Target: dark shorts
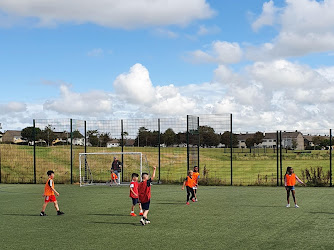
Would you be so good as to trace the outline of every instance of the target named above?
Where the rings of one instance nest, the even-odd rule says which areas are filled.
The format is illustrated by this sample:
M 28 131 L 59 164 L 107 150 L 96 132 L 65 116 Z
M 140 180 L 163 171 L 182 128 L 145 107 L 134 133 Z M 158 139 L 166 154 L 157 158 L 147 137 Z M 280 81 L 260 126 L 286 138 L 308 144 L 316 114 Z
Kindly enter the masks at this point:
M 149 201 L 145 203 L 141 203 L 142 209 L 145 210 L 149 210 L 150 202 L 151 201 Z
M 286 190 L 289 191 L 295 190 L 295 186 L 286 186 Z
M 138 203 L 138 198 L 132 198 L 132 204 L 135 205 Z

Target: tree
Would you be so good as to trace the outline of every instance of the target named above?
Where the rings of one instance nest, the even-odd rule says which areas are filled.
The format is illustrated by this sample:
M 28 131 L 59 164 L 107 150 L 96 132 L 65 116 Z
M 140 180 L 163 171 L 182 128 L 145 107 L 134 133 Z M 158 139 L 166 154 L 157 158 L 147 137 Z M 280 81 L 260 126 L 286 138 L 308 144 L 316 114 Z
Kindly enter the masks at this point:
M 174 145 L 177 142 L 177 138 L 175 133 L 172 128 L 168 128 L 162 135 L 162 140 L 165 145 L 168 146 Z
M 292 149 L 296 149 L 298 145 L 298 143 L 296 139 L 293 139 L 292 142 Z
M 221 135 L 220 142 L 225 145 L 225 147 L 229 148 L 231 144 L 231 140 L 230 135 L 231 135 L 230 131 L 226 131 Z M 232 147 L 237 147 L 239 143 L 238 140 L 237 135 L 233 133 L 232 134 Z
M 36 139 L 35 140 L 39 140 L 41 135 L 41 131 L 42 132 L 39 128 L 35 128 L 35 137 L 34 135 L 34 127 L 27 127 L 25 128 L 21 131 L 21 135 L 23 139 L 25 139 L 29 141 L 34 141 L 34 138 Z
M 185 142 L 187 142 L 187 138 L 186 133 L 182 132 L 178 132 L 180 133 L 176 134 L 177 144 L 187 143 Z
M 47 125 L 49 126 L 46 126 L 44 130 L 42 130 L 40 134 L 40 138 L 45 141 L 48 146 L 50 146 L 51 143 L 52 145 L 52 141 L 54 141 L 57 137 L 57 135 L 55 134 L 51 125 Z
M 254 146 L 255 142 L 254 137 L 249 137 L 251 138 L 247 138 L 245 142 L 245 143 L 248 149 L 249 148 L 250 148 Z
M 199 128 L 200 142 L 201 146 L 217 146 L 220 142 L 220 136 L 217 134 L 215 132 L 213 128 L 208 126 L 200 126 Z
M 84 138 L 84 136 L 77 130 L 76 130 L 72 132 L 72 138 Z
M 97 130 L 91 130 L 87 131 L 87 133 L 88 140 L 91 144 L 91 145 L 96 147 L 97 145 L 98 147 L 99 140 L 98 138 L 99 134 Z
M 263 142 L 264 137 L 263 133 L 258 131 L 258 132 L 255 133 L 253 137 L 254 141 L 254 144 L 258 145 Z
M 313 143 L 315 146 L 319 146 L 323 141 L 323 138 L 320 136 L 314 136 L 312 139 Z
M 110 133 L 106 133 L 108 132 L 100 134 L 98 138 L 99 144 L 102 147 L 106 147 L 108 142 L 111 140 L 110 135 Z

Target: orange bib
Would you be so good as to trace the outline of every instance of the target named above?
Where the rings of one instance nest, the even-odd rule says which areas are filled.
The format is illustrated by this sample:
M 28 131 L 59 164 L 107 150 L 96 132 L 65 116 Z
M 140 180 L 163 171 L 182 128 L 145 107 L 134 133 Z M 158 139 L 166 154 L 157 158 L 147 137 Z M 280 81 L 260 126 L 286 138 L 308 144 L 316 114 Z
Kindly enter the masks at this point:
M 287 186 L 295 186 L 296 182 L 296 177 L 294 173 L 290 175 L 288 174 L 286 174 L 286 180 Z

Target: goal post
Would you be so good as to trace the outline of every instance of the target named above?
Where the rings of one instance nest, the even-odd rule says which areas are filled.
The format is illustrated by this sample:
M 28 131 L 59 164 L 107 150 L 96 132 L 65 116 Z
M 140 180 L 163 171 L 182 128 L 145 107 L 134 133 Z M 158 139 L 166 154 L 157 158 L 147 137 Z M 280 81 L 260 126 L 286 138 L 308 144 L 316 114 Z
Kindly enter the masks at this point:
M 95 185 L 107 185 L 112 184 L 111 177 L 111 168 L 114 161 L 118 161 L 118 165 L 119 167 L 117 183 L 120 184 L 126 184 L 131 182 L 131 177 L 132 173 L 136 173 L 141 177 L 143 170 L 143 164 L 148 167 L 147 161 L 141 152 L 98 152 L 94 153 L 79 153 L 79 168 L 80 186 Z

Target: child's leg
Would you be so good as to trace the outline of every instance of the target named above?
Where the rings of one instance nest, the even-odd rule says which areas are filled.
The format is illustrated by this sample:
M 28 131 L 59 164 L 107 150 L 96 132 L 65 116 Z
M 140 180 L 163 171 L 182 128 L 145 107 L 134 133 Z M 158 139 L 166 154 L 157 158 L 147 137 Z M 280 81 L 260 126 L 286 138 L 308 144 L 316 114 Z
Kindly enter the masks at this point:
M 143 212 L 143 216 L 146 220 L 147 218 L 147 217 L 149 210 L 144 210 Z
M 48 202 L 44 202 L 44 204 L 43 204 L 41 212 L 45 212 L 45 210 L 47 206 Z
M 191 196 L 190 200 L 191 198 L 192 200 L 195 196 L 195 193 L 193 188 L 190 188 Z
M 290 190 L 289 189 L 285 190 L 287 191 L 287 204 L 290 204 L 289 199 L 290 194 Z
M 55 207 L 57 211 L 59 211 L 59 207 L 57 201 L 54 202 L 54 207 Z
M 142 203 L 138 203 L 140 212 L 140 214 L 143 214 L 143 210 L 141 204 Z
M 135 205 L 132 205 L 131 208 L 131 213 L 134 212 Z
M 295 195 L 295 190 L 292 190 L 292 194 L 293 198 L 295 204 L 297 204 L 296 198 Z
M 190 187 L 186 186 L 187 194 L 187 202 L 189 202 L 190 192 Z

